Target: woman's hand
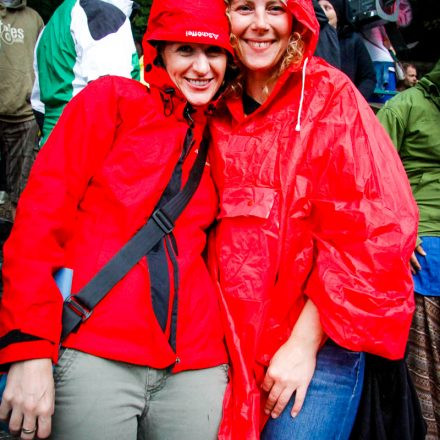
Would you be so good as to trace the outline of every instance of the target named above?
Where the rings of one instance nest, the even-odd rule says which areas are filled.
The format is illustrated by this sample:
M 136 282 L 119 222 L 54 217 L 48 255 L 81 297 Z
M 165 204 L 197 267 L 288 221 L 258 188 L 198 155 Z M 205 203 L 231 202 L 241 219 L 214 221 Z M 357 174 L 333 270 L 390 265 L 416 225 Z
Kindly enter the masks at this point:
M 281 346 L 272 358 L 262 385 L 263 390 L 269 393 L 265 408 L 265 412 L 275 418 L 279 416 L 289 401 L 293 393 L 296 392 L 294 404 L 291 411 L 292 418 L 296 416 L 301 409 L 311 380 L 315 370 L 317 353 L 325 337 L 319 319 L 319 311 L 310 299 L 306 303 L 299 317 L 287 342 Z
M 417 258 L 417 256 L 416 252 L 422 256 L 426 256 L 426 254 L 424 250 L 421 245 L 418 245 L 415 250 L 412 254 L 410 258 L 410 268 L 412 273 L 416 275 L 417 271 L 421 270 L 421 266 Z
M 275 354 L 271 361 L 264 380 L 262 387 L 269 395 L 265 407 L 266 414 L 270 415 L 274 418 L 278 417 L 288 403 L 293 393 L 296 392 L 294 404 L 291 411 L 292 417 L 295 417 L 301 409 L 307 392 L 308 387 L 314 373 L 316 362 L 316 349 L 311 344 L 304 341 L 296 341 L 290 338 Z
M 0 419 L 5 420 L 9 419 L 9 429 L 13 435 L 20 435 L 22 439 L 32 439 L 36 436 L 41 439 L 46 438 L 50 435 L 51 429 L 51 417 L 54 411 L 54 385 L 52 367 L 52 363 L 50 359 L 35 359 L 15 363 L 10 366 L 5 389 L 0 407 Z

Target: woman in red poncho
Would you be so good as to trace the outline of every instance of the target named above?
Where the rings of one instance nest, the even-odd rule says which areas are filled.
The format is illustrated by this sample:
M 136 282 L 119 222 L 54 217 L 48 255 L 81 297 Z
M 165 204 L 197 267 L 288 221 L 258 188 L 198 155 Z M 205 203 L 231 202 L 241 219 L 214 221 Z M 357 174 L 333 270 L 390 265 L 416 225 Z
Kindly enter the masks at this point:
M 349 436 L 361 394 L 365 351 L 391 359 L 402 358 L 414 307 L 409 261 L 416 239 L 417 211 L 406 176 L 393 146 L 365 100 L 345 75 L 313 56 L 318 34 L 318 27 L 310 0 L 227 0 L 235 50 L 242 67 L 242 74 L 212 127 L 214 148 L 213 170 L 220 196 L 220 211 L 211 250 L 211 259 L 223 303 L 232 365 L 232 387 L 228 388 L 221 438 L 256 439 L 261 433 L 263 439 L 345 439 Z
M 4 292 L 0 309 L 0 363 L 5 371 L 10 365 L 7 383 L 0 409 L 0 419 L 9 419 L 9 429 L 23 439 L 44 438 L 77 440 L 194 439 L 216 439 L 222 412 L 222 402 L 227 380 L 227 356 L 217 296 L 202 255 L 206 241 L 205 231 L 215 218 L 218 203 L 208 164 L 204 167 L 199 187 L 177 220 L 174 230 L 159 242 L 113 287 L 85 321 L 60 344 L 62 299 L 52 276 L 61 267 L 73 268 L 72 293 L 76 294 L 145 223 L 155 209 L 167 203 L 185 183 L 196 159 L 206 120 L 208 104 L 216 95 L 224 80 L 228 53 L 232 53 L 223 0 L 156 0 L 152 7 L 144 48 L 147 87 L 133 80 L 112 76 L 102 77 L 92 82 L 70 102 L 37 159 L 19 205 L 12 233 L 4 249 Z

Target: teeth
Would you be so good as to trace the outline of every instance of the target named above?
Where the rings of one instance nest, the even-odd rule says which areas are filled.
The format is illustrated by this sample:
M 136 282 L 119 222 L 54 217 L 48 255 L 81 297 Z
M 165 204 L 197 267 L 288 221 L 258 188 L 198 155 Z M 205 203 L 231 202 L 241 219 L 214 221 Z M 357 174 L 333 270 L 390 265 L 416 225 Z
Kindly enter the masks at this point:
M 253 47 L 260 48 L 265 48 L 269 47 L 271 43 L 266 41 L 265 42 L 253 41 L 248 41 L 249 45 Z
M 204 86 L 208 84 L 210 80 L 208 79 L 204 80 L 188 79 L 189 80 L 187 81 L 196 86 Z

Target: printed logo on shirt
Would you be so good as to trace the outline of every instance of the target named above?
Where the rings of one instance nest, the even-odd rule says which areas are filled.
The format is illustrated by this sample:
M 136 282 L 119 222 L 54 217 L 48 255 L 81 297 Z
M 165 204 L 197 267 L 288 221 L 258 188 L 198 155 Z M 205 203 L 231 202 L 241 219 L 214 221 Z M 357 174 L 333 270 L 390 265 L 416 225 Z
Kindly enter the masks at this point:
M 4 24 L 0 18 L 0 44 L 2 42 L 6 44 L 11 45 L 15 43 L 19 43 L 24 44 L 24 28 L 17 28 L 13 27 L 9 24 Z
M 219 36 L 219 34 L 212 33 L 208 32 L 200 31 L 187 30 L 186 32 L 186 36 L 199 37 L 206 37 L 208 38 L 217 40 Z

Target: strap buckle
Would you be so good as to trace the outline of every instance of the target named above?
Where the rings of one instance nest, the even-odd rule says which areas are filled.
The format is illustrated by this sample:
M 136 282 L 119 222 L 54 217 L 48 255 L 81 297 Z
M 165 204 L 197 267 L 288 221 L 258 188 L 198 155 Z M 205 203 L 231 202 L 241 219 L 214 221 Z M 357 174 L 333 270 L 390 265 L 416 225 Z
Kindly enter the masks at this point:
M 162 230 L 166 234 L 170 234 L 174 228 L 174 224 L 166 215 L 161 209 L 157 209 L 152 215 L 151 217 Z
M 75 313 L 81 317 L 82 322 L 86 321 L 91 315 L 93 311 L 88 309 L 82 305 L 81 304 L 78 299 L 73 296 L 69 296 L 65 301 L 65 304 Z

